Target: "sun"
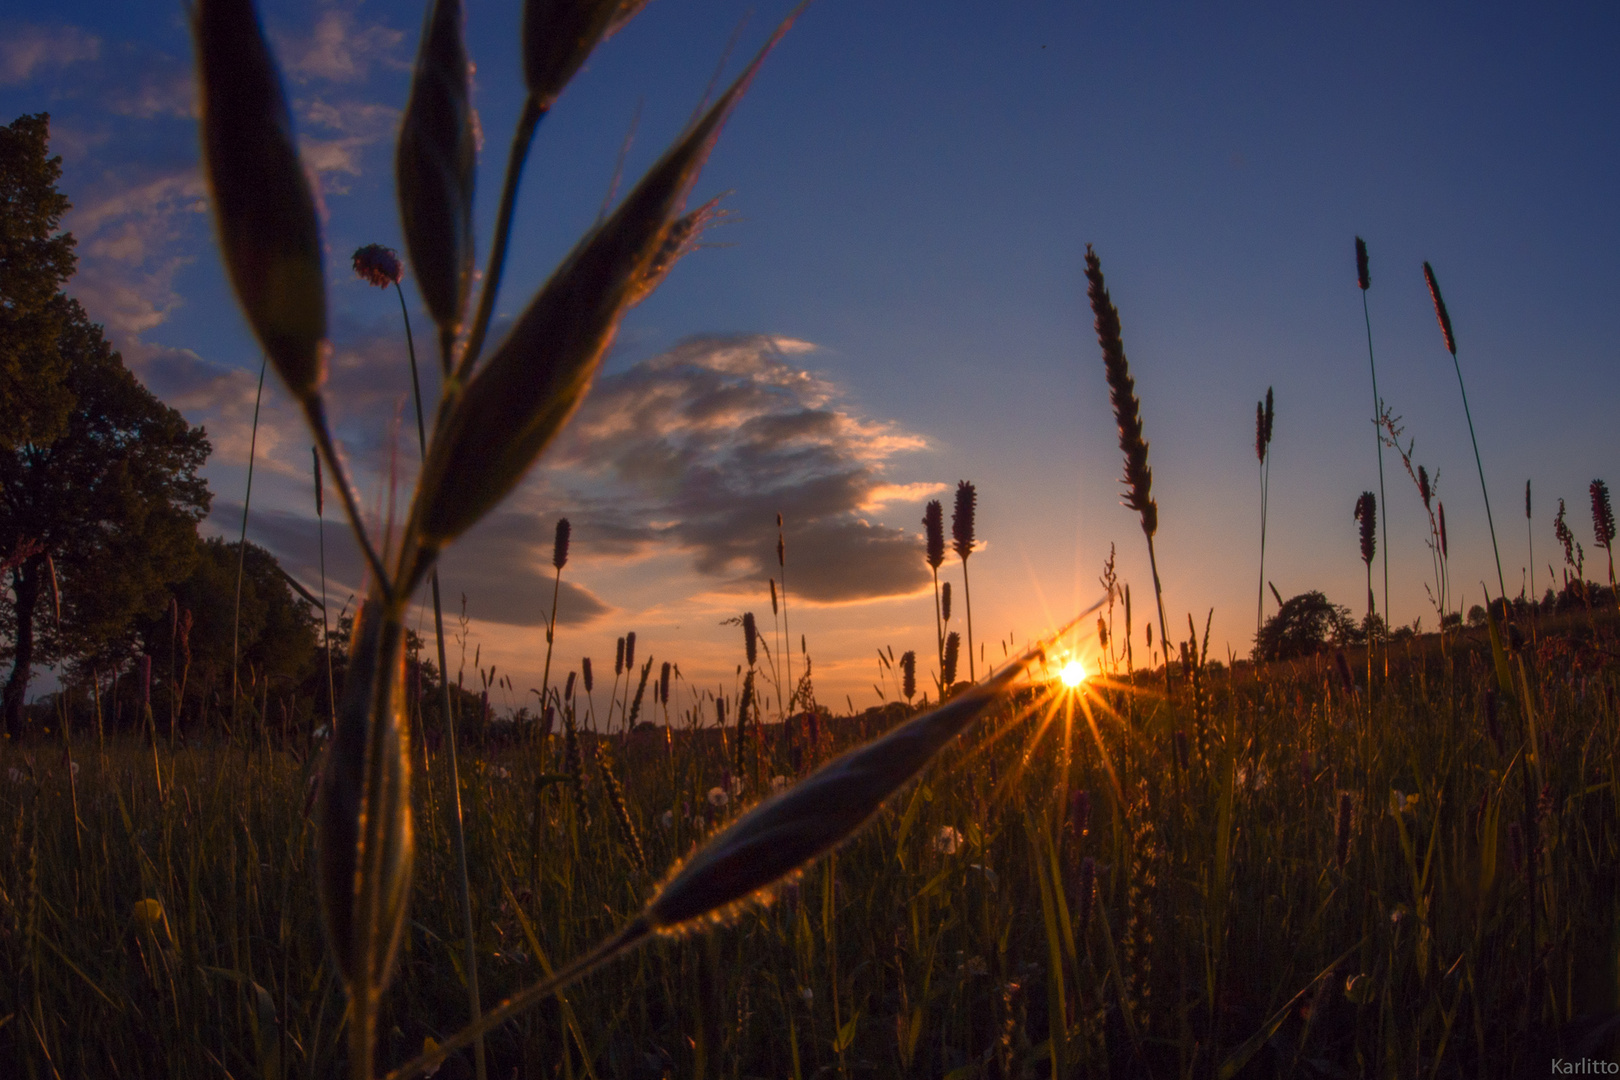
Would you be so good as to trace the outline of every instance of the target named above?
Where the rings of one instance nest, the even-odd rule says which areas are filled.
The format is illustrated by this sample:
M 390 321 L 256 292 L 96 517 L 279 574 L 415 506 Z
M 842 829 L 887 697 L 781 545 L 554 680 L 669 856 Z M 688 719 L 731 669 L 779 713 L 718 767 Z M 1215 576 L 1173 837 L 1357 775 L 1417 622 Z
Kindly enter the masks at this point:
M 1065 686 L 1072 689 L 1078 687 L 1084 680 L 1087 674 L 1082 664 L 1077 660 L 1071 660 L 1062 669 L 1060 674 L 1061 680 Z

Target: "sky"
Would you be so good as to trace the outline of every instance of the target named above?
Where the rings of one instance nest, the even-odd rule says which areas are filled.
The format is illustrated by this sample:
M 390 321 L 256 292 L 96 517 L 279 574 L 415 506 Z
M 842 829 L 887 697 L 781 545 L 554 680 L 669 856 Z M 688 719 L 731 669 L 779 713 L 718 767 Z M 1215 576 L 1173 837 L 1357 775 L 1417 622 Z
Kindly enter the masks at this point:
M 1370 324 L 1380 390 L 1446 505 L 1454 609 L 1496 592 L 1490 530 L 1458 384 L 1420 270 L 1432 261 L 1452 317 L 1508 592 L 1547 586 L 1559 498 L 1595 579 L 1608 573 L 1593 536 L 1587 491 L 1593 477 L 1618 482 L 1620 204 L 1620 13 L 1612 5 L 1171 3 L 853 3 L 817 0 L 767 59 L 704 170 L 693 200 L 721 195 L 729 217 L 628 317 L 582 410 L 512 497 L 444 557 L 448 624 L 478 661 L 512 680 L 497 706 L 532 705 L 544 662 L 556 519 L 572 521 L 553 671 L 592 656 L 600 679 L 625 631 L 638 633 L 638 656 L 673 661 L 690 687 L 734 690 L 744 610 L 768 628 L 778 512 L 784 516 L 794 673 L 806 640 L 819 699 L 841 710 L 896 695 L 876 652 L 915 650 L 930 686 L 934 604 L 920 526 L 925 502 L 976 485 L 978 546 L 968 561 L 974 636 L 989 663 L 1099 600 L 1105 559 L 1132 588 L 1138 657 L 1153 588 L 1140 523 L 1119 501 L 1121 460 L 1083 277 L 1086 244 L 1101 258 L 1140 398 L 1159 517 L 1156 555 L 1173 638 L 1212 616 L 1211 658 L 1250 649 L 1260 588 L 1255 401 L 1275 390 L 1265 574 L 1285 598 L 1314 588 L 1361 614 L 1366 587 L 1352 507 L 1380 482 L 1367 347 Z M 0 121 L 47 110 L 81 262 L 68 285 L 148 387 L 209 432 L 210 534 L 240 530 L 260 353 L 224 281 L 198 163 L 195 90 L 184 7 L 64 0 L 0 14 Z M 373 0 L 275 0 L 260 5 L 322 207 L 333 352 L 328 392 L 340 441 L 374 525 L 387 517 L 392 462 L 401 513 L 417 463 L 400 303 L 352 275 L 349 255 L 367 242 L 402 248 L 391 157 L 419 34 L 418 12 Z M 494 339 L 576 241 L 680 132 L 713 85 L 738 73 L 792 6 L 779 0 L 656 1 L 596 52 L 542 125 L 523 181 Z M 316 522 L 307 434 L 272 376 L 264 391 L 247 534 L 315 590 L 322 532 L 333 611 L 365 583 L 340 518 Z M 482 266 L 521 90 L 517 2 L 473 3 L 466 26 L 482 137 L 476 213 Z M 1383 452 L 1392 621 L 1436 624 L 1428 518 L 1398 455 Z M 965 634 L 963 568 L 953 554 L 940 572 L 956 593 L 951 627 Z M 1353 260 L 1357 234 L 1371 251 L 1366 321 Z M 431 325 L 407 272 L 405 296 L 419 341 Z

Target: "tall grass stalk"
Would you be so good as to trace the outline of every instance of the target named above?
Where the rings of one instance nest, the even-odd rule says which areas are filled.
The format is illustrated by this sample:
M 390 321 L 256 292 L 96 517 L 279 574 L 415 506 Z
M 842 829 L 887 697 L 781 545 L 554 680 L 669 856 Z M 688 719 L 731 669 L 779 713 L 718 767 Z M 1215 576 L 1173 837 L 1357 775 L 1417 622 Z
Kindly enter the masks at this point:
M 313 472 L 318 525 L 318 543 L 324 654 L 328 685 L 328 724 L 335 722 L 337 701 L 335 690 L 335 681 L 331 650 L 331 629 L 329 620 L 324 553 L 324 487 L 319 452 L 312 445 Z
M 943 562 L 945 552 L 943 514 L 942 503 L 938 500 L 930 500 L 926 505 L 923 523 L 925 527 L 925 558 L 930 568 L 933 580 L 936 612 L 936 658 L 940 680 L 941 694 L 947 685 L 944 681 L 944 621 L 942 614 L 938 571 Z
M 968 559 L 975 545 L 976 491 L 974 485 L 966 481 L 960 481 L 957 490 L 952 522 L 954 549 L 960 559 L 964 576 L 964 603 L 968 640 L 969 680 L 977 682 L 971 615 L 971 597 L 968 579 Z
M 571 530 L 571 526 L 568 518 L 559 518 L 555 529 L 553 561 L 554 569 L 554 591 L 552 605 L 547 628 L 547 648 L 541 690 L 541 699 L 543 704 L 549 685 L 549 672 L 553 652 L 560 584 L 560 574 L 568 559 Z
M 1499 582 L 1500 595 L 1505 599 L 1506 592 L 1489 500 L 1483 469 L 1465 389 L 1457 356 L 1457 349 L 1451 322 L 1431 265 L 1426 261 L 1423 265 L 1424 276 L 1434 305 L 1446 347 L 1452 356 L 1461 394 L 1485 504 Z
M 791 656 L 791 636 L 788 618 L 788 594 L 785 569 L 785 531 L 782 513 L 778 512 L 775 517 L 778 530 L 777 553 L 781 583 L 781 600 L 783 632 L 785 649 L 784 660 L 787 676 L 788 696 L 787 711 L 793 712 L 797 705 L 797 685 L 794 679 Z
M 1119 436 L 1119 444 L 1124 456 L 1125 505 L 1138 512 L 1148 548 L 1159 621 L 1161 643 L 1164 647 L 1166 691 L 1173 689 L 1166 620 L 1153 540 L 1158 525 L 1157 506 L 1151 495 L 1152 474 L 1148 462 L 1148 444 L 1143 435 L 1140 408 L 1122 342 L 1119 315 L 1109 296 L 1098 259 L 1088 243 L 1085 258 L 1089 300 L 1093 313 Z
M 1390 613 L 1387 525 L 1387 502 L 1384 467 L 1382 457 L 1383 441 L 1380 428 L 1382 401 L 1377 388 L 1376 369 L 1370 323 L 1370 314 L 1367 294 L 1370 287 L 1370 277 L 1366 244 L 1359 235 L 1356 239 L 1357 281 L 1363 300 L 1364 318 L 1374 399 L 1373 425 L 1375 430 L 1375 444 L 1379 469 L 1379 504 L 1385 511 L 1381 522 L 1383 547 L 1382 564 L 1384 588 L 1383 593 L 1384 602 L 1383 609 L 1385 626 L 1389 627 Z M 1389 675 L 1387 649 L 1384 656 L 1385 676 Z
M 238 566 L 236 580 L 233 620 L 231 731 L 234 736 L 238 718 L 240 617 L 242 583 L 245 565 L 246 533 L 251 497 L 251 489 L 254 463 L 256 455 L 256 436 L 265 374 L 268 367 L 268 353 L 262 357 L 256 393 L 242 519 L 239 536 Z
M 1531 480 L 1527 479 L 1525 489 L 1525 515 L 1527 523 L 1527 535 L 1529 559 L 1528 570 L 1528 578 L 1529 600 L 1535 603 L 1536 595 L 1534 587 L 1533 521 L 1532 516 L 1532 499 Z
M 1263 601 L 1265 590 L 1264 566 L 1267 528 L 1270 456 L 1268 451 L 1272 436 L 1274 417 L 1274 400 L 1272 388 L 1268 387 L 1267 395 L 1263 403 L 1257 401 L 1255 446 L 1260 474 L 1261 491 L 1260 570 L 1258 587 L 1256 640 L 1258 641 L 1263 625 Z

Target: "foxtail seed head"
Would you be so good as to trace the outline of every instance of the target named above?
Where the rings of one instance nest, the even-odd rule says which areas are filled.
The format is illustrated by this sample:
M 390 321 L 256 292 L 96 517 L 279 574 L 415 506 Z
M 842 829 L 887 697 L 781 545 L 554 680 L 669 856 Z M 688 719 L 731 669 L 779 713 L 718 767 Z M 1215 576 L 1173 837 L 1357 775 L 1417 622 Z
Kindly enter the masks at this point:
M 945 582 L 942 586 L 942 594 L 941 598 L 942 606 L 942 622 L 949 623 L 951 616 L 951 605 L 952 587 L 950 582 Z
M 916 652 L 908 650 L 900 657 L 900 664 L 902 672 L 902 694 L 908 701 L 916 694 Z
M 745 638 L 745 654 L 748 666 L 751 670 L 755 666 L 757 658 L 757 629 L 755 617 L 751 611 L 742 616 L 742 626 Z
M 1357 277 L 1359 288 L 1364 292 L 1369 289 L 1370 283 L 1367 248 L 1363 239 L 1357 235 L 1355 241 L 1356 255 Z
M 1431 296 L 1447 350 L 1454 356 L 1457 351 L 1451 320 L 1431 266 L 1426 260 L 1423 265 L 1424 276 Z
M 961 643 L 959 632 L 952 631 L 947 636 L 945 646 L 943 680 L 946 688 L 955 683 Z

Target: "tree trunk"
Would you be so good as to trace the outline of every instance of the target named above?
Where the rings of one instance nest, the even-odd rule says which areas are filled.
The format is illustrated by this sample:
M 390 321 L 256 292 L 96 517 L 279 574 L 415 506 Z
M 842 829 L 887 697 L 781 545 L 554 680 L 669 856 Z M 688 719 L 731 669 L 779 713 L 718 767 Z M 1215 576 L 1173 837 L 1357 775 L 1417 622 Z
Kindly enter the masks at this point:
M 16 637 L 13 669 L 3 689 L 3 713 L 5 729 L 14 741 L 21 738 L 23 731 L 23 708 L 33 660 L 34 644 L 32 617 L 39 596 L 44 560 L 43 556 L 36 556 L 13 570 L 14 609 L 16 620 Z

